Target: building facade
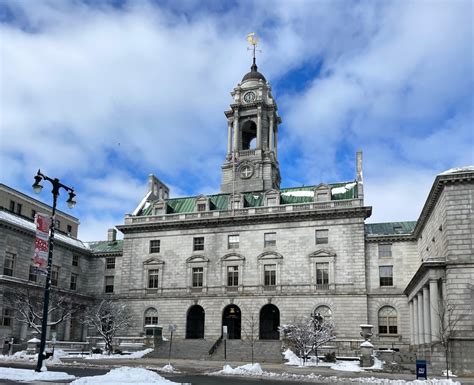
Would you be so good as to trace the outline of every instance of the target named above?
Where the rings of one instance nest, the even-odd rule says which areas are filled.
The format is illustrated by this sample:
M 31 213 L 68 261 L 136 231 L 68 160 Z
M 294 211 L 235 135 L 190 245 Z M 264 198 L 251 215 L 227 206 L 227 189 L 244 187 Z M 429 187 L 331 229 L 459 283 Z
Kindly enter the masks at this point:
M 64 280 L 71 274 L 73 254 L 80 255 L 85 270 L 79 272 L 81 283 L 74 292 L 88 297 L 110 298 L 126 304 L 134 314 L 136 322 L 126 333 L 130 336 L 152 335 L 157 326 L 162 326 L 166 335 L 168 325 L 177 325 L 175 335 L 194 356 L 209 357 L 209 351 L 221 337 L 226 325 L 229 340 L 239 341 L 245 337 L 250 320 L 257 320 L 256 332 L 261 342 L 280 341 L 278 327 L 299 318 L 317 313 L 334 321 L 341 351 L 356 352 L 360 343 L 360 324 L 374 325 L 373 343 L 377 348 L 409 350 L 437 362 L 445 359 L 439 343 L 445 322 L 440 315 L 443 309 L 455 309 L 451 312 L 458 321 L 449 336 L 454 369 L 468 373 L 474 371 L 474 296 L 473 217 L 472 208 L 474 167 L 453 170 L 437 176 L 418 221 L 365 224 L 373 209 L 364 202 L 362 152 L 356 154 L 353 180 L 332 184 L 282 188 L 278 160 L 278 132 L 281 119 L 269 84 L 253 63 L 251 70 L 233 90 L 231 107 L 226 112 L 228 138 L 226 155 L 222 167 L 221 193 L 171 199 L 168 186 L 150 174 L 148 191 L 133 213 L 126 215 L 124 223 L 116 227 L 123 233 L 123 240 L 117 240 L 115 230 L 110 230 L 107 240 L 85 244 L 66 235 L 59 253 Z M 20 230 L 19 217 L 14 213 L 0 212 L 0 227 L 3 235 L 0 250 L 4 266 L 0 282 L 15 280 L 18 285 L 32 284 L 27 279 L 27 264 L 10 275 L 5 274 L 11 253 L 31 259 L 33 231 Z M 1 332 L 20 333 L 11 325 Z

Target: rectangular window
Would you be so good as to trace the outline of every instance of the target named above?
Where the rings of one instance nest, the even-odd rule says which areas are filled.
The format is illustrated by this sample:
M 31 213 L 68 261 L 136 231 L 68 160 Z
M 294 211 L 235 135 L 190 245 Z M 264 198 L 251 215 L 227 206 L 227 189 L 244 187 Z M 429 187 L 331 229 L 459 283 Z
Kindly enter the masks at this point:
M 158 287 L 159 269 L 151 269 L 153 270 L 148 270 L 148 288 L 151 289 L 157 289 Z
M 11 200 L 10 203 L 10 211 L 13 212 L 15 211 L 15 202 Z
M 4 308 L 2 314 L 2 326 L 11 326 L 12 324 L 12 319 L 13 313 L 12 309 L 8 308 Z
M 264 233 L 264 247 L 272 247 L 276 246 L 276 233 L 274 232 L 270 233 Z
M 116 260 L 115 257 L 106 257 L 106 269 L 110 270 L 111 269 L 115 269 L 115 264 Z
M 391 249 L 392 245 L 390 244 L 379 244 L 378 247 L 378 256 L 381 257 L 391 257 L 392 255 L 392 251 Z
M 228 238 L 228 249 L 238 249 L 239 247 L 239 235 L 229 235 Z
M 379 266 L 379 268 L 380 286 L 393 286 L 393 266 Z
M 192 269 L 192 287 L 203 287 L 203 267 L 196 267 Z
M 204 203 L 199 203 L 197 206 L 197 211 L 200 212 L 206 211 L 206 204 Z
M 31 212 L 31 218 L 33 218 L 34 219 L 36 215 L 37 211 L 36 213 L 36 210 L 32 209 Z
M 105 279 L 105 293 L 113 293 L 114 291 L 114 277 L 112 276 L 106 276 Z
M 239 282 L 239 267 L 237 266 L 228 266 L 227 269 L 227 286 L 238 286 Z
M 23 214 L 22 213 L 22 204 L 18 203 L 17 204 L 16 209 L 16 213 L 19 215 Z
M 16 257 L 16 254 L 10 252 L 6 252 L 5 255 L 4 265 L 4 269 L 3 274 L 9 276 L 13 276 L 14 270 L 15 261 Z
M 60 226 L 61 224 L 60 220 L 56 219 L 55 222 L 55 228 L 59 230 L 60 230 Z
M 157 325 L 158 323 L 158 316 L 145 316 L 145 325 Z M 150 330 L 153 332 L 153 329 L 150 328 L 150 329 L 147 329 L 147 333 Z M 152 336 L 154 334 L 152 333 L 151 333 Z
M 52 266 L 51 275 L 51 285 L 54 286 L 58 286 L 59 274 L 59 267 L 57 266 Z
M 79 264 L 79 256 L 77 255 L 73 255 L 72 258 L 72 266 L 78 266 Z
M 320 230 L 316 230 L 315 235 L 316 233 L 316 244 L 328 244 L 328 229 L 322 229 Z
M 204 250 L 204 237 L 194 237 L 193 242 L 193 250 L 195 251 L 199 251 Z
M 76 274 L 71 274 L 70 283 L 70 290 L 75 290 L 77 289 L 77 285 L 78 275 Z
M 270 264 L 268 265 L 264 265 L 264 285 L 267 286 L 275 286 L 276 284 L 276 264 Z
M 329 263 L 316 263 L 316 285 L 321 288 L 327 288 L 327 287 L 329 283 Z
M 152 253 L 160 253 L 160 240 L 152 240 L 150 241 L 150 245 L 149 252 Z
M 67 233 L 70 234 L 72 233 L 72 226 L 71 225 L 67 225 Z
M 31 265 L 29 267 L 29 281 L 34 282 L 38 281 L 37 280 L 37 270 L 35 266 Z

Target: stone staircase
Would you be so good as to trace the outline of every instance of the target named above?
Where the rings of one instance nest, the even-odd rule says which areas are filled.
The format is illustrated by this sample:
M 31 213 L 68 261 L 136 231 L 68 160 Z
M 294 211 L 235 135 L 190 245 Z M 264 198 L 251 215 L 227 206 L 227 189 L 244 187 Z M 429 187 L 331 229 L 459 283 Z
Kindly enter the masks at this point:
M 222 342 L 210 357 L 209 350 L 216 341 L 201 339 L 174 339 L 172 345 L 171 358 L 177 358 L 199 360 L 205 360 L 224 361 L 224 342 Z M 254 361 L 259 363 L 268 362 L 282 362 L 281 345 L 281 341 L 256 341 L 254 347 Z M 241 340 L 226 340 L 226 356 L 227 361 L 238 361 L 251 362 L 251 347 L 246 343 Z M 155 347 L 154 351 L 148 354 L 147 357 L 158 358 L 168 358 L 169 350 L 169 341 L 162 341 Z

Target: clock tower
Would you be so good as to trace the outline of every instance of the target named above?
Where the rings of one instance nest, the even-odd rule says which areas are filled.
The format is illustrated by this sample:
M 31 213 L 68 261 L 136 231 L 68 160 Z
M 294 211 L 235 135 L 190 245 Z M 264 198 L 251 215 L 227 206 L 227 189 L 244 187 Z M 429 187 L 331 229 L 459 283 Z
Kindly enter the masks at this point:
M 225 111 L 228 127 L 227 156 L 222 168 L 222 177 L 221 192 L 226 193 L 235 193 L 263 191 L 273 189 L 279 189 L 280 183 L 280 175 L 277 152 L 278 125 L 282 122 L 277 113 L 277 105 L 271 93 L 271 87 L 264 77 L 257 69 L 256 60 L 254 55 L 251 71 L 247 73 L 231 93 L 233 100 L 229 110 Z

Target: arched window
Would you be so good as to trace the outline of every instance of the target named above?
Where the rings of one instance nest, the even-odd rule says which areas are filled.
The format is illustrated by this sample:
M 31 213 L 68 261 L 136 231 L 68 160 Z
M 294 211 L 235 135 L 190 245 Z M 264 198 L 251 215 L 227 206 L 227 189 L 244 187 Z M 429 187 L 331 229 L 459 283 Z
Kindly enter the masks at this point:
M 256 124 L 252 121 L 251 122 L 250 120 L 245 122 L 242 126 L 241 132 L 242 138 L 241 136 L 242 144 L 242 150 L 244 150 L 255 149 L 256 141 L 255 139 L 257 134 L 257 128 Z
M 145 325 L 157 325 L 158 323 L 158 311 L 154 308 L 150 308 L 145 311 L 145 318 L 144 316 Z
M 323 319 L 328 321 L 332 319 L 332 313 L 331 309 L 328 306 L 322 305 L 320 306 L 319 306 L 315 309 L 314 314 L 319 314 Z
M 397 313 L 396 309 L 390 306 L 384 306 L 379 310 L 378 317 L 378 324 L 379 334 L 398 334 L 397 321 Z

